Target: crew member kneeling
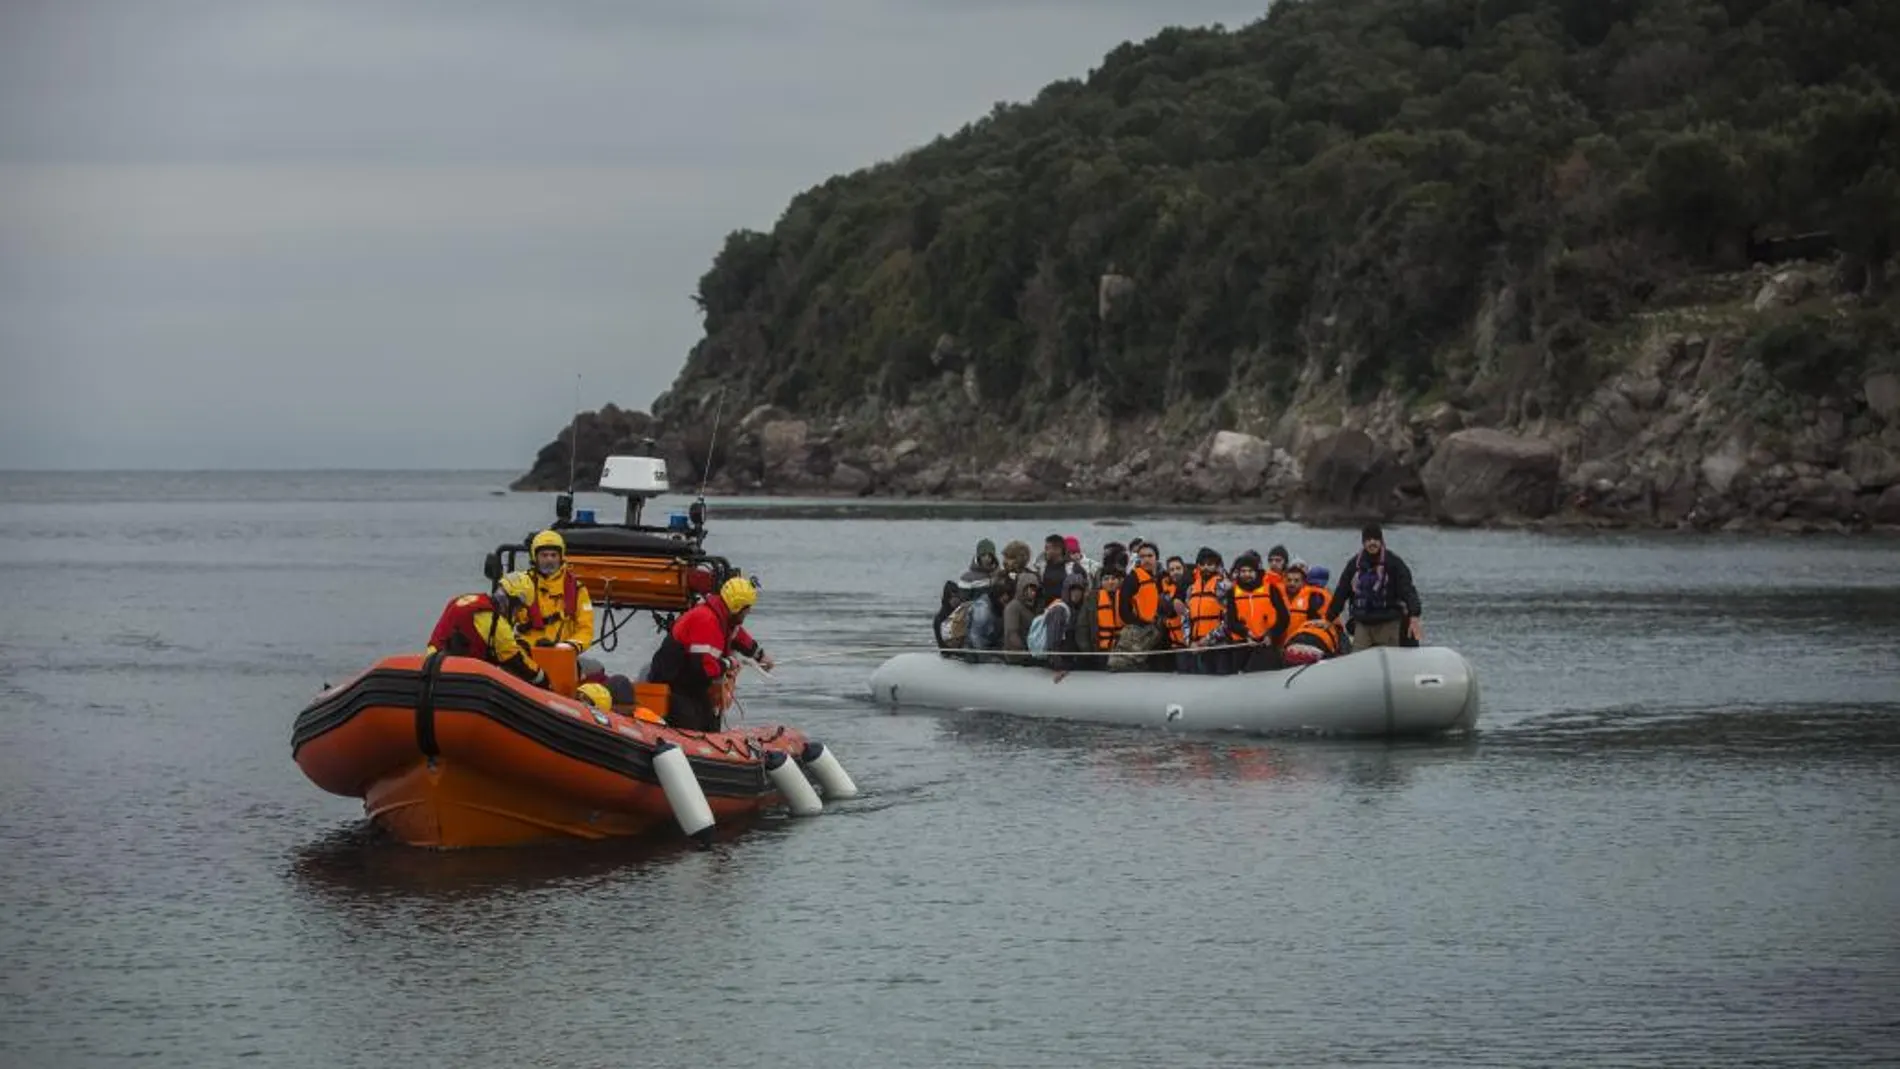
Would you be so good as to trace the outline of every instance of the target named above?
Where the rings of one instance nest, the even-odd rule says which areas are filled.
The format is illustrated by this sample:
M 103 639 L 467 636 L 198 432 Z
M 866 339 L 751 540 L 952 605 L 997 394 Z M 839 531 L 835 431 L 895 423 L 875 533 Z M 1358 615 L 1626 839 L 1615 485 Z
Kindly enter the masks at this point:
M 429 638 L 428 653 L 443 651 L 449 655 L 471 657 L 485 660 L 536 686 L 547 686 L 547 677 L 519 640 L 509 621 L 510 614 L 531 596 L 531 588 L 525 576 L 516 574 L 503 577 L 494 594 L 464 594 L 451 600 L 439 618 Z
M 667 723 L 674 727 L 705 731 L 720 730 L 719 714 L 713 707 L 711 688 L 726 674 L 729 653 L 734 651 L 757 660 L 768 671 L 774 663 L 741 625 L 757 598 L 756 588 L 745 577 L 727 579 L 721 590 L 680 616 L 653 656 L 647 679 L 669 686 Z

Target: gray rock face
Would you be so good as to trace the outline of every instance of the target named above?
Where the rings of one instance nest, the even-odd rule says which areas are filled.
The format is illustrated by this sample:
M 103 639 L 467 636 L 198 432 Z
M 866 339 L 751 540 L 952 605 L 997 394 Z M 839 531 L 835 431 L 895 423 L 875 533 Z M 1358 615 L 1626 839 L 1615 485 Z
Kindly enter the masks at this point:
M 1864 397 L 1870 409 L 1887 426 L 1900 426 L 1900 376 L 1890 372 L 1883 372 L 1867 377 L 1863 387 Z
M 1889 525 L 1900 525 L 1900 485 L 1888 487 L 1877 499 L 1868 515 L 1872 522 Z
M 1489 428 L 1475 428 L 1450 435 L 1433 454 L 1420 473 L 1433 514 L 1445 523 L 1473 525 L 1509 518 L 1541 519 L 1556 511 L 1562 461 L 1555 447 L 1547 440 L 1510 434 Z
M 1246 498 L 1258 494 L 1273 462 L 1273 449 L 1266 441 L 1255 436 L 1226 430 L 1215 433 L 1198 468 L 1193 474 L 1191 481 L 1204 496 L 1216 498 Z
M 1386 517 L 1391 510 L 1393 494 L 1411 473 L 1398 464 L 1397 458 L 1361 430 L 1345 429 L 1315 437 L 1307 447 L 1300 464 L 1304 473 L 1299 512 L 1302 518 L 1317 521 Z

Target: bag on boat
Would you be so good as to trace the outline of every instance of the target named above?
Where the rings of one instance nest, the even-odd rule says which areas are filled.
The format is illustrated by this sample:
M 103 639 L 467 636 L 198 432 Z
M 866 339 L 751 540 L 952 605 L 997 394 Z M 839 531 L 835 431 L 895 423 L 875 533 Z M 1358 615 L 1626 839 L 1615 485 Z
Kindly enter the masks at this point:
M 1151 625 L 1141 624 L 1129 624 L 1121 629 L 1116 638 L 1114 651 L 1108 659 L 1108 671 L 1140 670 L 1146 667 L 1148 654 L 1159 646 L 1159 631 Z
M 1027 649 L 1032 659 L 1046 659 L 1048 652 L 1048 618 L 1050 610 L 1046 610 L 1032 621 L 1028 629 L 1026 640 Z
M 956 650 L 965 648 L 973 607 L 973 602 L 964 602 L 956 607 L 945 620 L 942 626 L 941 643 L 942 648 Z

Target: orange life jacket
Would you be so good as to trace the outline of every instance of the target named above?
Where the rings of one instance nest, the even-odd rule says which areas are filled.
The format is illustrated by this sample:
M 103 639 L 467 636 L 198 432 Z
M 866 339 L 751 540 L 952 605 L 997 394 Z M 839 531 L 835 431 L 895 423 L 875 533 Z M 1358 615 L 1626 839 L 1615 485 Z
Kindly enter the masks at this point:
M 1124 624 L 1119 607 L 1119 591 L 1113 594 L 1104 589 L 1097 592 L 1095 635 L 1095 643 L 1098 651 L 1108 651 L 1113 648 L 1115 640 Z
M 1330 592 L 1319 586 L 1307 584 L 1298 591 L 1285 593 L 1288 609 L 1288 629 L 1289 635 L 1310 620 L 1324 621 L 1331 601 Z
M 1129 570 L 1125 584 L 1133 584 L 1133 593 L 1129 596 L 1133 607 L 1127 622 L 1153 625 L 1156 621 L 1161 595 L 1156 578 L 1141 565 L 1136 565 Z
M 1231 595 L 1237 621 L 1243 633 L 1235 638 L 1251 641 L 1264 641 L 1279 623 L 1279 609 L 1274 602 L 1274 588 L 1269 582 L 1262 582 L 1259 587 L 1250 591 L 1235 586 Z
M 1188 609 L 1188 632 L 1190 640 L 1199 641 L 1219 629 L 1224 618 L 1224 609 L 1218 595 L 1218 589 L 1221 582 L 1221 575 L 1217 571 L 1201 573 L 1192 583 L 1187 601 Z
M 1297 639 L 1299 644 L 1313 646 L 1323 650 L 1328 657 L 1339 656 L 1338 635 L 1334 625 L 1329 624 L 1321 617 L 1306 621 L 1288 633 L 1286 645 L 1293 646 Z
M 1183 616 L 1177 614 L 1169 619 L 1168 630 L 1173 645 L 1177 647 L 1186 646 L 1187 622 Z M 1169 601 L 1184 600 L 1184 592 L 1171 575 L 1164 574 L 1161 578 L 1162 593 Z

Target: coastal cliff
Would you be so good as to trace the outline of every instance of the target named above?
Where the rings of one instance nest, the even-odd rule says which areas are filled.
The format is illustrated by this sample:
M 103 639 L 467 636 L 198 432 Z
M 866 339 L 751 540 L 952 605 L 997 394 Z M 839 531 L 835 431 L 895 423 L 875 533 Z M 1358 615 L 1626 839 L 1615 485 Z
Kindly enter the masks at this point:
M 1796 0 L 1516 0 L 1494 3 L 1311 0 L 1276 4 L 1262 21 L 1236 31 L 1173 29 L 1114 51 L 1083 81 L 1063 81 L 898 159 L 829 181 L 795 198 L 771 233 L 734 232 L 697 288 L 707 332 L 650 415 L 609 407 L 577 421 L 583 486 L 609 451 L 657 438 L 678 483 L 731 492 L 1214 503 L 1319 522 L 1375 517 L 1466 524 L 1545 522 L 1822 529 L 1900 523 L 1900 310 L 1887 281 L 1900 215 L 1900 14 L 1893 6 Z M 569 449 L 565 430 L 517 487 L 565 485 Z

